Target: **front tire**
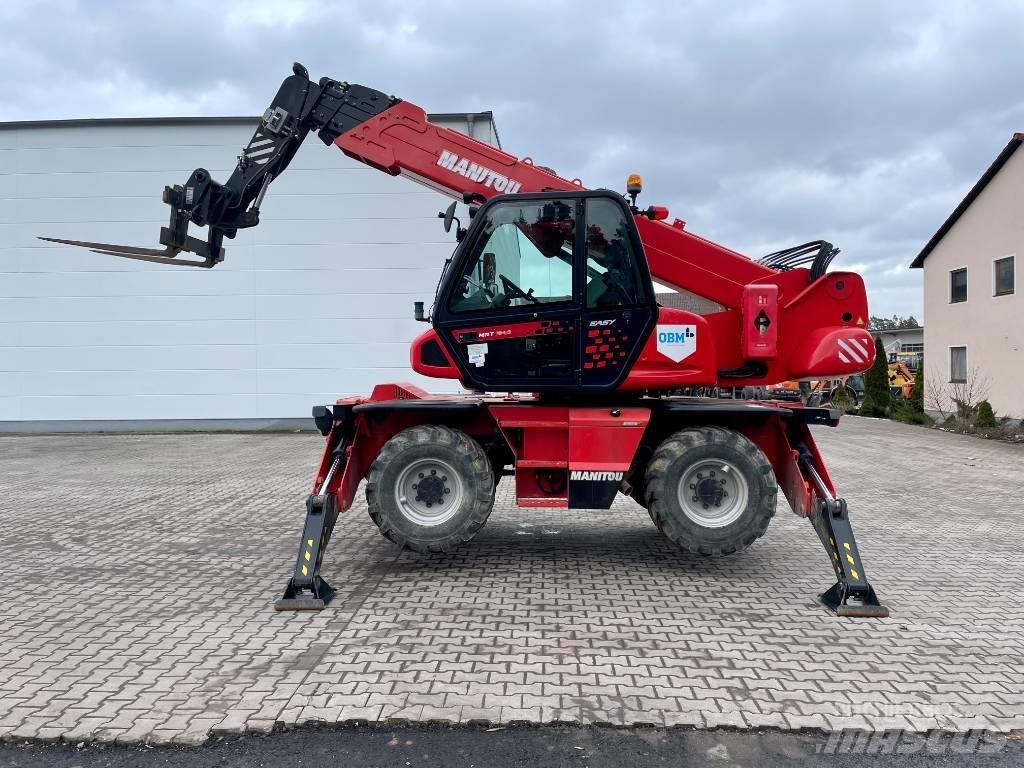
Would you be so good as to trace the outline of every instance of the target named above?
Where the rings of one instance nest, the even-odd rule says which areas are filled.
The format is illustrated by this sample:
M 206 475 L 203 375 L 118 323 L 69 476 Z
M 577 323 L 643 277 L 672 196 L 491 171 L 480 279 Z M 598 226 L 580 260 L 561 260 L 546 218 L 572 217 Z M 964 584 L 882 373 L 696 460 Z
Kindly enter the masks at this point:
M 419 553 L 448 552 L 471 540 L 485 523 L 493 507 L 495 482 L 491 463 L 481 446 L 464 432 L 438 425 L 419 425 L 396 434 L 382 447 L 368 474 L 366 496 L 370 516 L 386 538 Z
M 679 431 L 660 444 L 648 464 L 645 476 L 648 509 L 655 524 L 666 537 L 687 551 L 707 555 L 729 554 L 743 550 L 764 534 L 775 512 L 778 488 L 771 465 L 762 451 L 744 435 L 722 427 L 705 426 Z

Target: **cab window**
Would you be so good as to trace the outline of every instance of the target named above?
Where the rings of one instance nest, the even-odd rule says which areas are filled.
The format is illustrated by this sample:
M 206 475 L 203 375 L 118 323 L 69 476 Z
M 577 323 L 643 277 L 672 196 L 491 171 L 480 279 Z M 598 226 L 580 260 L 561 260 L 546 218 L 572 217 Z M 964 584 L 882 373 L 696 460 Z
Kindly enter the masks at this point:
M 622 206 L 607 198 L 589 198 L 586 204 L 587 235 L 586 239 L 587 257 L 586 302 L 587 308 L 594 309 L 621 306 L 633 306 L 647 303 L 647 289 L 642 278 L 632 240 L 629 236 L 631 225 Z
M 536 203 L 524 202 L 498 203 L 488 209 L 481 233 L 462 271 L 448 308 L 453 313 L 506 310 L 510 308 L 571 302 L 573 298 L 573 262 L 576 231 L 575 200 L 551 200 Z

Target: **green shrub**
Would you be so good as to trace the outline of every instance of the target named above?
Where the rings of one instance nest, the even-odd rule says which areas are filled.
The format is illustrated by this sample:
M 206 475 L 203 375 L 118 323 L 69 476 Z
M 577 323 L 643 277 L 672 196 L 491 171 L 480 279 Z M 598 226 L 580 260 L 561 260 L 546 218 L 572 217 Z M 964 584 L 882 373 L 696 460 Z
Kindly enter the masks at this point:
M 975 426 L 979 428 L 995 428 L 997 425 L 996 417 L 990 404 L 987 400 L 983 400 L 977 405 L 974 422 Z
M 905 422 L 906 423 L 927 426 L 933 426 L 935 422 L 933 418 L 926 413 L 914 411 L 910 411 Z
M 922 411 L 918 411 L 910 400 L 895 400 L 890 409 L 890 418 L 903 423 L 930 426 L 934 424 L 934 420 Z
M 874 363 L 865 376 L 865 393 L 863 402 L 860 408 L 860 415 L 885 418 L 888 414 L 892 400 L 889 388 L 887 356 L 880 337 L 875 339 L 876 355 Z
M 976 431 L 973 422 L 950 414 L 945 420 L 939 423 L 939 426 L 947 431 L 954 432 L 960 434 L 972 434 Z
M 975 422 L 977 414 L 977 405 L 966 402 L 954 400 L 954 404 L 957 410 L 956 415 L 957 420 L 967 425 L 971 425 Z

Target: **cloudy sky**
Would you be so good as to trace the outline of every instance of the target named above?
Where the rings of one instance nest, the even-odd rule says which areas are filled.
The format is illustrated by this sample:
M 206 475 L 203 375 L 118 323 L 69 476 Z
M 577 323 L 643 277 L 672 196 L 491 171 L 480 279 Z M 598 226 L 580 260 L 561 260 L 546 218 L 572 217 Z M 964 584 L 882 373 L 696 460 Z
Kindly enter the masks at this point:
M 835 265 L 865 274 L 874 314 L 921 314 L 920 272 L 906 269 L 912 258 L 1024 121 L 1024 94 L 1018 82 L 1024 59 L 1022 2 L 713 2 L 614 3 L 582 2 L 333 2 L 329 0 L 172 0 L 124 2 L 4 0 L 0 5 L 1 120 L 118 116 L 261 114 L 294 59 L 305 63 L 314 79 L 326 75 L 388 91 L 434 112 L 493 110 L 504 146 L 592 186 L 622 187 L 628 171 L 644 174 L 646 203 L 666 204 L 690 229 L 752 256 L 811 239 L 828 238 L 844 251 Z

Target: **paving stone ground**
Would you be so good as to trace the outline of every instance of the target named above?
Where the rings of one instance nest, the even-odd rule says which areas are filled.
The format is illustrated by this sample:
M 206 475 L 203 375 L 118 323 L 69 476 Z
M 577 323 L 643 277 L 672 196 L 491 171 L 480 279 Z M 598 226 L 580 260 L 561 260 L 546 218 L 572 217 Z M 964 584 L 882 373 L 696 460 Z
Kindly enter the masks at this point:
M 0 444 L 0 737 L 197 743 L 217 732 L 269 731 L 277 724 L 351 721 L 550 722 L 840 729 L 1024 730 L 1024 606 L 1019 587 L 1024 481 L 1024 448 L 873 420 L 847 418 L 837 430 L 815 430 L 841 494 L 847 498 L 869 576 L 892 615 L 884 620 L 838 619 L 825 612 L 814 599 L 831 582 L 829 565 L 810 524 L 793 516 L 783 502 L 766 536 L 740 555 L 710 560 L 681 553 L 661 538 L 642 508 L 623 498 L 609 511 L 517 510 L 505 482 L 489 523 L 473 543 L 452 555 L 427 557 L 399 551 L 377 533 L 361 501 L 340 520 L 322 572 L 340 593 L 328 610 L 318 613 L 276 613 L 271 608 L 291 571 L 303 518 L 303 501 L 321 442 L 316 434 L 5 436 Z

